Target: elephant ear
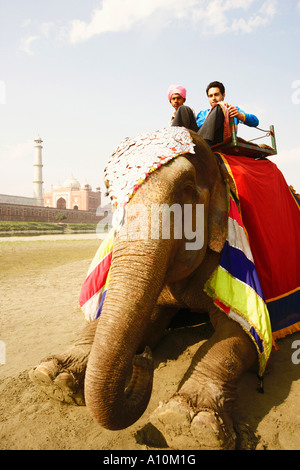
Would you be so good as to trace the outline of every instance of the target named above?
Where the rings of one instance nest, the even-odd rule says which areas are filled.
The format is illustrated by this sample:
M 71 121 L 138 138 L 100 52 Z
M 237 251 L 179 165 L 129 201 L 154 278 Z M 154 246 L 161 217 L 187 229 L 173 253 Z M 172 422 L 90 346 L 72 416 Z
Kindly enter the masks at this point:
M 223 247 L 227 237 L 228 225 L 228 215 L 229 207 L 228 192 L 226 182 L 227 178 L 224 178 L 221 167 L 219 166 L 220 171 L 215 181 L 210 197 L 210 206 L 208 222 L 208 244 L 210 249 L 216 252 L 220 253 Z

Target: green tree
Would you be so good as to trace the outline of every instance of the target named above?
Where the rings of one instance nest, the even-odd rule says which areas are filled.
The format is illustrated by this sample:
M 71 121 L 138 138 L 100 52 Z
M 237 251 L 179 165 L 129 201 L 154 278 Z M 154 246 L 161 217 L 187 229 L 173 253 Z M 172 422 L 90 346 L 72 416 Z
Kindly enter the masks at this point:
M 67 219 L 67 216 L 66 215 L 61 213 L 57 213 L 55 216 L 55 220 L 59 221 L 60 222 L 63 220 Z

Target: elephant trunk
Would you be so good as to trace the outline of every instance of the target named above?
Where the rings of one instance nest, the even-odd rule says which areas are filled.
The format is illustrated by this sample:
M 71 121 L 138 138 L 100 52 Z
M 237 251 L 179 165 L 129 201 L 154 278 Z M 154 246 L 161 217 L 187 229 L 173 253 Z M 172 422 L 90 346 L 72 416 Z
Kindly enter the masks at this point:
M 164 282 L 168 257 L 165 252 L 170 250 L 163 246 L 158 249 L 137 241 L 126 245 L 116 244 L 112 262 L 110 283 L 98 325 L 86 372 L 85 385 L 85 396 L 86 404 L 93 418 L 102 426 L 111 430 L 123 429 L 134 423 L 142 414 L 146 408 L 151 396 L 153 376 L 153 363 L 150 349 L 146 348 L 143 354 L 136 356 L 138 350 L 147 329 L 150 317 Z M 131 380 L 127 386 L 127 380 L 131 373 Z

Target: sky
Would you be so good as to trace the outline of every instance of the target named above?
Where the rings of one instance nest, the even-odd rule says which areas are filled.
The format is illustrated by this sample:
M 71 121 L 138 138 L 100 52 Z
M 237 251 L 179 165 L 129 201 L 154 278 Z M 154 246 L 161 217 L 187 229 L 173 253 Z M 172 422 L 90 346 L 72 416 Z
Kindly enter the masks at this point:
M 43 188 L 45 192 L 51 191 L 51 185 L 61 184 L 72 175 L 82 184 L 89 183 L 93 189 L 100 186 L 104 194 L 104 169 L 111 154 L 124 138 L 167 127 L 172 113 L 167 97 L 167 90 L 170 84 L 184 85 L 187 90 L 187 104 L 197 112 L 209 107 L 205 90 L 208 83 L 214 80 L 223 82 L 226 89 L 226 101 L 259 118 L 261 129 L 268 129 L 271 124 L 275 126 L 278 154 L 271 159 L 283 173 L 287 182 L 300 193 L 300 0 L 84 0 L 52 0 L 48 2 L 37 0 L 0 0 L 0 194 L 33 197 L 34 140 L 39 136 L 43 139 Z M 248 139 L 259 137 L 264 133 L 239 125 L 239 136 Z M 270 144 L 270 139 L 257 142 Z

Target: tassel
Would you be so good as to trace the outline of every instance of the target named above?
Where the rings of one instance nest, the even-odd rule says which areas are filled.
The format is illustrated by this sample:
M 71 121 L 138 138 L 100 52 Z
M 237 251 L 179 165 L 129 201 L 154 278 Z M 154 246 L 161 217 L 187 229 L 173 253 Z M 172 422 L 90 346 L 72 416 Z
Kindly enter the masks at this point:
M 258 379 L 258 383 L 257 392 L 263 394 L 264 392 L 264 378 L 265 377 L 257 375 Z

